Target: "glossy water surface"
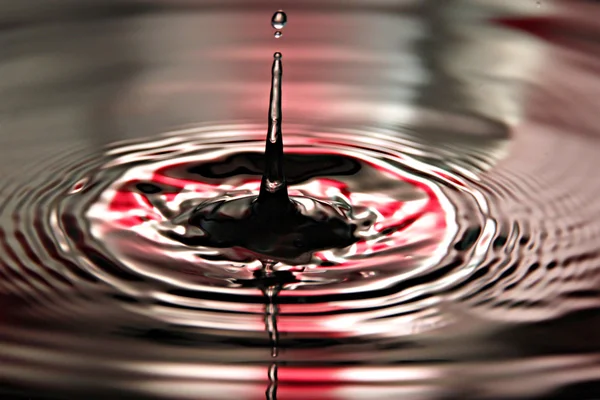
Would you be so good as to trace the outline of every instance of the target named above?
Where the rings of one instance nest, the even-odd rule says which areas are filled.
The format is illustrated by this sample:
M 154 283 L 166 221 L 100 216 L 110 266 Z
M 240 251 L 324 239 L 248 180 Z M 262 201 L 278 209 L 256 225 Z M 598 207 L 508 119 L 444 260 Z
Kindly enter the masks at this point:
M 0 394 L 7 398 L 302 399 L 594 398 L 599 396 L 600 320 L 600 204 L 598 107 L 600 58 L 600 7 L 593 1 L 339 1 L 277 4 L 293 19 L 281 40 L 275 40 L 269 18 L 275 12 L 269 2 L 197 1 L 110 2 L 93 6 L 62 0 L 49 7 L 4 6 L 0 20 Z M 261 256 L 273 248 L 273 238 L 252 236 L 252 247 L 207 244 L 189 218 L 199 205 L 219 199 L 253 199 L 259 194 L 265 159 L 270 68 L 275 50 L 285 54 L 283 164 L 289 195 L 307 214 L 340 216 L 355 225 L 356 241 L 322 248 L 288 231 L 280 243 L 292 244 L 268 262 Z

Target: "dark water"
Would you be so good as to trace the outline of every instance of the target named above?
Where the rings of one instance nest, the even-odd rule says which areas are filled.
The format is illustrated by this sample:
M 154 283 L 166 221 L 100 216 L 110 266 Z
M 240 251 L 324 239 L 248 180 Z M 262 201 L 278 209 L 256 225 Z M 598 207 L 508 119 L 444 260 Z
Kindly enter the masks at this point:
M 600 398 L 600 292 L 600 202 L 598 114 L 600 34 L 598 4 L 590 1 L 405 1 L 284 3 L 164 1 L 116 2 L 90 6 L 64 0 L 45 7 L 5 6 L 0 17 L 0 393 L 6 398 L 293 399 L 395 399 Z M 303 215 L 336 216 L 353 226 L 353 241 L 320 246 L 323 230 L 283 230 L 273 237 L 262 227 L 251 233 L 248 226 L 221 231 L 236 244 L 203 241 L 207 218 L 189 219 L 210 202 L 256 199 L 268 160 L 264 157 L 272 52 L 281 51 L 285 56 L 283 162 L 287 191 Z M 290 18 L 281 38 L 273 39 L 273 7 L 282 7 Z M 245 206 L 225 210 L 238 221 Z

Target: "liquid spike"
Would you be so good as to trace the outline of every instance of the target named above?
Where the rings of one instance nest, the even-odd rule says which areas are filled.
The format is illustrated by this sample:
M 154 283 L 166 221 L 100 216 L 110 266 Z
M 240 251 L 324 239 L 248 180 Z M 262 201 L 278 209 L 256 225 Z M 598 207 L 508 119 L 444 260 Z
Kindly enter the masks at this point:
M 200 204 L 176 219 L 185 219 L 192 229 L 184 229 L 183 234 L 173 230 L 167 230 L 162 234 L 189 246 L 200 246 L 216 248 L 240 248 L 249 251 L 248 257 L 255 257 L 259 260 L 297 264 L 306 264 L 312 259 L 313 253 L 319 250 L 347 247 L 360 239 L 355 233 L 356 227 L 338 207 L 323 201 L 306 197 L 293 199 L 289 197 L 284 168 L 282 126 L 282 54 L 276 51 L 273 62 L 270 100 L 264 158 L 265 165 L 258 196 L 245 196 L 231 199 L 226 197 L 217 198 Z M 264 282 L 288 282 L 294 278 L 266 268 L 259 277 L 262 287 Z
M 275 212 L 280 211 L 285 212 L 290 208 L 291 204 L 288 194 L 283 165 L 282 111 L 281 102 L 282 89 L 281 85 L 282 81 L 282 54 L 276 51 L 273 62 L 269 112 L 267 140 L 265 142 L 265 168 L 261 183 L 260 193 L 257 201 L 259 205 L 267 205 L 264 208 L 271 212 Z

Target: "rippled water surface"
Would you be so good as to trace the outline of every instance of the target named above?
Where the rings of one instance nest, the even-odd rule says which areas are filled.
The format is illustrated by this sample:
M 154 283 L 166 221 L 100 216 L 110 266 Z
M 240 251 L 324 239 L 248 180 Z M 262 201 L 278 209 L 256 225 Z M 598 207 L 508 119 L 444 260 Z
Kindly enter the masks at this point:
M 600 222 L 599 135 L 600 7 L 594 1 L 374 1 L 293 3 L 158 1 L 85 5 L 65 0 L 43 8 L 1 4 L 0 11 L 0 86 L 0 394 L 5 398 L 295 399 L 599 398 L 600 394 Z M 194 245 L 189 238 L 204 234 L 187 223 L 190 213 L 205 202 L 258 195 L 263 169 L 272 52 L 284 53 L 283 124 L 287 181 L 292 199 L 307 211 L 326 203 L 356 225 L 356 240 L 350 245 L 267 262 L 259 253 L 240 247 Z M 270 17 L 281 7 L 288 18 L 282 38 L 274 39 Z

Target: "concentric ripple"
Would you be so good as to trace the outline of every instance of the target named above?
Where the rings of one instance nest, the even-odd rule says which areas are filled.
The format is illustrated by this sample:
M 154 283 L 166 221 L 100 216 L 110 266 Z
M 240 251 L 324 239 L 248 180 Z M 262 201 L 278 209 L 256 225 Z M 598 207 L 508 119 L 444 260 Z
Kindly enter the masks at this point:
M 290 273 L 279 294 L 279 328 L 282 332 L 350 337 L 371 334 L 386 335 L 413 334 L 450 323 L 440 310 L 447 302 L 485 311 L 485 317 L 513 320 L 548 318 L 563 312 L 566 306 L 590 302 L 586 277 L 594 273 L 593 226 L 586 229 L 589 244 L 560 243 L 560 233 L 576 231 L 585 221 L 555 224 L 547 220 L 553 210 L 563 212 L 569 204 L 578 207 L 580 218 L 585 202 L 579 203 L 565 195 L 554 194 L 555 199 L 564 199 L 559 207 L 554 201 L 541 202 L 542 187 L 556 188 L 537 179 L 539 190 L 535 199 L 519 187 L 536 187 L 518 166 L 518 146 L 512 161 L 486 172 L 435 162 L 435 151 L 422 158 L 405 137 L 384 132 L 320 132 L 305 126 L 289 126 L 286 142 L 291 195 L 300 200 L 306 196 L 336 204 L 365 226 L 360 241 L 350 247 L 317 252 L 309 263 L 301 265 L 276 264 L 275 271 Z M 258 125 L 203 127 L 170 133 L 154 140 L 116 144 L 100 157 L 44 167 L 48 173 L 68 169 L 72 173 L 39 186 L 31 184 L 19 189 L 3 213 L 12 215 L 14 231 L 2 231 L 6 294 L 52 295 L 85 282 L 104 282 L 118 295 L 157 302 L 154 308 L 139 307 L 136 311 L 155 319 L 202 328 L 215 328 L 214 315 L 205 312 L 248 312 L 246 329 L 262 336 L 263 291 L 254 273 L 263 266 L 258 260 L 237 255 L 238 251 L 186 246 L 169 238 L 164 231 L 187 229 L 173 222 L 174 217 L 208 199 L 256 194 L 260 185 L 262 130 Z M 238 330 L 241 322 L 235 317 L 219 322 L 219 329 Z M 560 301 L 560 308 L 550 306 L 561 295 L 571 298 L 571 302 Z
M 595 141 L 585 138 L 568 141 L 548 127 L 524 127 L 527 133 L 513 131 L 508 158 L 505 139 L 490 140 L 482 158 L 475 147 L 452 150 L 433 147 L 409 132 L 322 130 L 300 125 L 288 125 L 286 141 L 290 194 L 301 202 L 305 196 L 336 204 L 356 221 L 364 221 L 363 239 L 347 248 L 316 252 L 309 263 L 297 265 L 276 264 L 275 273 L 284 276 L 278 293 L 276 323 L 285 362 L 306 362 L 318 356 L 294 347 L 302 341 L 347 341 L 367 343 L 375 339 L 392 345 L 406 338 L 453 336 L 452 332 L 491 327 L 500 322 L 532 322 L 555 318 L 569 311 L 599 306 L 596 294 L 599 223 L 593 220 L 600 208 L 593 200 L 600 192 L 600 185 L 588 180 L 584 190 L 576 177 L 591 173 L 587 162 L 598 148 Z M 0 340 L 12 344 L 6 360 L 40 363 L 14 340 L 21 338 L 50 358 L 49 347 L 77 360 L 88 339 L 73 339 L 89 324 L 106 328 L 89 336 L 96 344 L 110 339 L 104 335 L 117 331 L 124 341 L 105 345 L 117 349 L 127 341 L 132 348 L 113 366 L 156 375 L 160 362 L 185 362 L 186 355 L 173 350 L 168 361 L 136 340 L 143 337 L 166 346 L 196 343 L 198 350 L 188 362 L 223 360 L 259 363 L 240 372 L 253 381 L 267 352 L 264 284 L 254 273 L 263 267 L 259 260 L 234 256 L 236 251 L 187 246 L 166 236 L 165 231 L 187 229 L 177 223 L 177 215 L 207 199 L 252 195 L 259 191 L 263 127 L 248 124 L 192 128 L 163 135 L 152 140 L 120 142 L 94 157 L 67 148 L 61 160 L 41 160 L 29 183 L 8 184 L 4 188 L 0 294 L 17 308 L 1 317 L 17 323 L 0 328 Z M 372 353 L 361 345 L 349 352 L 330 350 L 327 363 L 398 357 L 397 351 Z M 50 344 L 33 330 L 40 319 L 55 321 L 53 337 L 76 336 Z M 329 380 L 352 379 L 361 371 L 329 371 Z M 559 148 L 568 170 L 560 170 L 549 155 Z M 251 347 L 241 355 L 223 343 L 236 343 Z M 6 375 L 19 382 L 24 376 L 9 367 Z M 448 373 L 443 369 L 436 370 L 436 378 Z M 460 346 L 461 357 L 472 352 Z M 544 142 L 548 147 L 532 154 Z
M 284 284 L 279 295 L 279 329 L 291 333 L 329 334 L 340 337 L 361 336 L 372 318 L 430 312 L 433 298 L 471 277 L 487 252 L 496 226 L 485 218 L 487 205 L 458 175 L 407 156 L 402 150 L 405 145 L 384 133 L 366 136 L 342 132 L 312 133 L 302 127 L 288 127 L 287 151 L 291 195 L 301 203 L 303 198 L 310 197 L 336 204 L 349 213 L 354 221 L 363 227 L 361 241 L 347 248 L 317 252 L 310 263 L 302 265 L 277 264 L 277 272 L 290 272 L 293 278 Z M 264 302 L 260 284 L 253 275 L 262 266 L 258 260 L 244 259 L 235 248 L 227 250 L 186 246 L 165 236 L 164 231 L 187 229 L 184 225 L 175 225 L 176 216 L 208 199 L 256 194 L 260 184 L 262 131 L 258 126 L 229 126 L 204 128 L 172 133 L 154 141 L 122 144 L 109 150 L 104 161 L 74 184 L 51 212 L 52 227 L 64 251 L 77 256 L 79 266 L 86 273 L 108 284 L 124 295 L 148 297 L 160 302 L 160 308 L 138 310 L 150 316 L 179 324 L 213 328 L 212 316 L 189 318 L 192 310 L 207 310 L 206 299 L 212 299 L 211 312 L 236 311 L 249 306 L 251 315 L 262 314 L 262 308 L 247 304 Z M 457 209 L 479 220 L 481 233 L 463 240 L 459 252 L 451 245 L 458 240 Z M 330 312 L 371 309 L 366 319 L 359 313 L 343 324 L 336 323 Z M 239 330 L 239 320 L 233 318 L 220 324 L 220 329 Z M 248 329 L 262 336 L 263 323 L 253 323 Z M 385 334 L 393 325 L 380 323 L 376 331 Z M 453 191 L 461 200 L 454 205 L 448 196 Z M 314 314 L 310 324 L 301 321 Z

